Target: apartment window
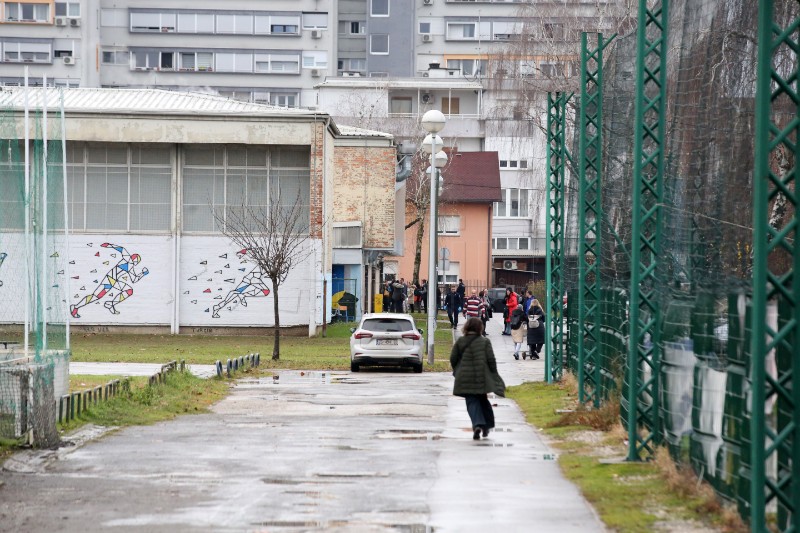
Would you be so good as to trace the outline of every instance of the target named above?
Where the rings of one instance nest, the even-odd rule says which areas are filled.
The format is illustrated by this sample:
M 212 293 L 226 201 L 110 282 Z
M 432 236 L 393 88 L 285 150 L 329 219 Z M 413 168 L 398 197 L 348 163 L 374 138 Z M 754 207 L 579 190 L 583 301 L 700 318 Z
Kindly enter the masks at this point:
M 370 13 L 372 17 L 384 16 L 389 17 L 389 0 L 371 0 L 371 8 Z
M 218 72 L 233 72 L 248 73 L 253 72 L 253 53 L 237 53 L 217 52 L 214 57 L 215 61 L 215 70 Z
M 390 113 L 408 114 L 412 113 L 412 97 L 392 97 L 390 101 Z
M 297 107 L 297 93 L 272 93 L 270 96 L 270 104 L 281 107 Z
M 366 70 L 366 59 L 360 58 L 351 58 L 348 60 L 349 70 L 354 71 L 358 71 L 362 72 Z
M 157 68 L 159 59 L 159 51 L 148 51 L 138 50 L 132 52 L 133 56 L 133 65 L 136 70 L 145 70 Z
M 474 40 L 476 31 L 476 23 L 448 23 L 447 28 L 447 38 L 457 40 Z
M 159 68 L 162 70 L 175 70 L 175 52 L 161 52 L 160 55 Z
M 215 22 L 213 14 L 187 13 L 179 13 L 177 17 L 178 32 L 183 33 L 214 33 L 215 29 Z
M 77 18 L 81 15 L 79 2 L 63 2 L 57 1 L 55 4 L 55 16 L 63 16 Z
M 503 201 L 494 203 L 494 217 L 504 217 L 529 218 L 530 190 L 526 189 L 501 189 L 501 195 Z
M 349 33 L 352 35 L 362 35 L 366 33 L 366 23 L 361 21 L 350 21 L 349 24 Z
M 53 39 L 53 56 L 57 58 L 62 57 L 69 57 L 74 56 L 75 44 L 74 40 L 68 39 Z
M 446 114 L 460 114 L 460 103 L 459 98 L 451 97 L 442 97 L 441 100 L 441 111 Z
M 185 71 L 213 71 L 213 54 L 210 52 L 182 52 L 180 55 L 180 62 L 179 69 Z
M 429 22 L 420 22 L 419 25 L 419 33 L 422 34 L 430 34 L 431 32 L 431 23 Z
M 447 66 L 448 70 L 454 70 L 459 71 L 459 73 L 465 76 L 483 76 L 486 74 L 487 64 L 487 60 L 471 59 L 447 59 Z
M 460 262 L 448 261 L 448 268 L 445 270 L 439 269 L 437 278 L 439 284 L 453 284 L 457 283 L 460 277 Z
M 50 17 L 49 8 L 49 4 L 31 3 L 7 2 L 5 5 L 5 14 L 6 20 L 11 21 L 40 22 L 49 22 Z
M 527 237 L 515 238 L 494 238 L 492 247 L 496 250 L 530 250 L 530 238 Z
M 220 230 L 214 214 L 222 218 L 239 215 L 244 206 L 259 209 L 293 205 L 297 197 L 306 207 L 306 218 L 310 197 L 310 154 L 308 148 L 282 147 L 272 147 L 253 145 L 192 145 L 186 147 L 183 168 L 183 230 L 188 231 L 210 232 Z
M 79 231 L 170 231 L 172 216 L 171 210 L 172 147 L 156 144 L 92 143 L 67 143 L 67 157 L 68 195 L 71 229 Z
M 333 246 L 337 248 L 360 248 L 362 244 L 362 229 L 360 223 L 356 224 L 352 224 L 345 225 L 335 225 L 333 228 Z
M 370 36 L 370 53 L 374 55 L 388 55 L 389 51 L 389 34 L 375 34 Z
M 47 63 L 51 63 L 51 47 L 50 43 L 23 41 L 6 41 L 2 43 L 3 60 L 7 62 Z
M 102 51 L 101 58 L 102 64 L 121 65 L 128 65 L 130 61 L 130 56 L 128 51 L 122 51 L 106 50 Z
M 327 57 L 327 52 L 322 51 L 316 52 L 307 51 L 303 53 L 302 60 L 303 68 L 327 68 L 328 64 Z
M 176 14 L 172 13 L 133 12 L 130 15 L 130 30 L 133 32 L 176 32 Z
M 500 160 L 499 167 L 505 169 L 528 169 L 528 161 L 523 159 L 524 160 Z
M 253 15 L 237 14 L 218 14 L 216 17 L 216 33 L 221 34 L 253 34 Z
M 302 17 L 303 29 L 324 29 L 328 27 L 328 13 L 303 13 Z
M 279 55 L 271 55 L 269 59 L 270 63 L 270 72 L 277 73 L 299 73 L 299 56 Z
M 439 216 L 437 220 L 437 226 L 438 234 L 443 235 L 458 235 L 460 232 L 460 216 L 456 215 L 446 215 L 442 216 Z

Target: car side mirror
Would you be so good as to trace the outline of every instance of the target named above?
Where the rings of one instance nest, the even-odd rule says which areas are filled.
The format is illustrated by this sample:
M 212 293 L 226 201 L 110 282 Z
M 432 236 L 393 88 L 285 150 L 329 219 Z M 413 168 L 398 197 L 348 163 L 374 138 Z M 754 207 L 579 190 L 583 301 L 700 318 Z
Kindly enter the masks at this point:
M 356 328 L 351 327 L 350 330 L 351 333 L 355 333 L 356 329 Z

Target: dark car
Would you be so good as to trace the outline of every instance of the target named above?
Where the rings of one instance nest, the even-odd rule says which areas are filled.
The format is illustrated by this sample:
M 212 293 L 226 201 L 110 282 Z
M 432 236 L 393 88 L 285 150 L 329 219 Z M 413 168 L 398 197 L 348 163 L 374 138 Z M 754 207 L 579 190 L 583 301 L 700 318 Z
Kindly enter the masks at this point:
M 506 288 L 492 288 L 488 290 L 488 298 L 493 312 L 502 313 L 504 309 L 505 304 L 505 300 Z

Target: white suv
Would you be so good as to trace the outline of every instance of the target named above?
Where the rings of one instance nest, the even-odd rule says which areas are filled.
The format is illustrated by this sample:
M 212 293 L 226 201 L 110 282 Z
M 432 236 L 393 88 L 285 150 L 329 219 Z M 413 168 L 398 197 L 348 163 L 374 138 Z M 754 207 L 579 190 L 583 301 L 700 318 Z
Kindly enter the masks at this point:
M 423 330 L 417 328 L 413 318 L 410 314 L 388 313 L 364 314 L 358 328 L 351 328 L 352 334 L 350 338 L 351 360 L 351 371 L 358 372 L 361 365 L 367 366 L 376 365 L 411 366 L 417 374 L 423 371 Z

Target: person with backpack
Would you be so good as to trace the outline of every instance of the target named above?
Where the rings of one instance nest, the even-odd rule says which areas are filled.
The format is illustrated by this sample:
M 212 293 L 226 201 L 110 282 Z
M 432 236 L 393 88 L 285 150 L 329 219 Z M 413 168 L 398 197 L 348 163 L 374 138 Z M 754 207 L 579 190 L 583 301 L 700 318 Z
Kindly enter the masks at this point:
M 545 341 L 545 313 L 538 299 L 534 298 L 531 303 L 529 310 L 528 317 L 527 342 L 530 350 L 529 354 L 531 360 L 538 360 L 540 357 L 540 353 Z
M 514 343 L 514 350 L 513 357 L 518 361 L 520 357 L 520 350 L 526 337 L 526 329 L 527 317 L 524 312 L 522 306 L 517 306 L 511 314 L 510 325 L 512 339 Z M 526 356 L 523 352 L 523 358 Z

